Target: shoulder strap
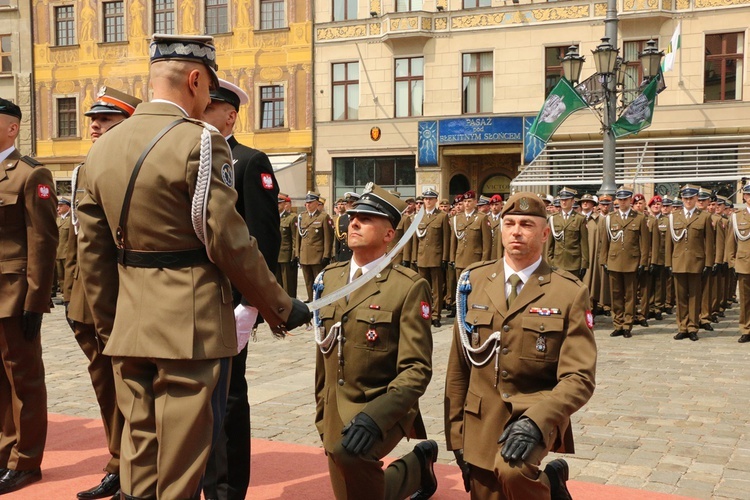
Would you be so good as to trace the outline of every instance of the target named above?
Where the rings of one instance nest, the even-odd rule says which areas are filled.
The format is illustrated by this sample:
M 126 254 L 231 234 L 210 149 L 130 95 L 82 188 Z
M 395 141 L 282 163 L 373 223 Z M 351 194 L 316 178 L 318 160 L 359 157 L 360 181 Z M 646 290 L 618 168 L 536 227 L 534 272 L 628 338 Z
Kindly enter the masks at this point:
M 179 118 L 166 126 L 156 135 L 146 147 L 139 158 L 132 172 L 125 194 L 120 215 L 118 226 L 116 230 L 116 244 L 118 249 L 124 249 L 125 235 L 125 226 L 126 222 L 135 182 L 144 161 L 147 156 L 159 140 L 177 125 L 187 120 L 184 118 Z M 124 255 L 124 252 L 120 252 L 119 255 Z

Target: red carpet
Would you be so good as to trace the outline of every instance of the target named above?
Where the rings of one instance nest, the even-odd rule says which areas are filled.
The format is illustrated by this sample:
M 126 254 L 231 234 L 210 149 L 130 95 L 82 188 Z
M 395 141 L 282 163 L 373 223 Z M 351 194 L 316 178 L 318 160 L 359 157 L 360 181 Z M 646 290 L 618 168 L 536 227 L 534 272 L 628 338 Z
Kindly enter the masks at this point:
M 48 436 L 42 471 L 43 479 L 39 482 L 3 497 L 8 499 L 39 500 L 53 499 L 57 500 L 74 499 L 77 492 L 97 484 L 103 476 L 102 467 L 106 464 L 108 457 L 101 421 L 50 414 Z M 282 498 L 303 498 L 307 500 L 327 500 L 333 497 L 327 475 L 327 463 L 322 449 L 292 444 L 260 440 L 252 440 L 253 466 L 251 486 L 247 497 L 258 500 Z M 569 489 L 576 500 L 626 499 L 677 500 L 684 497 L 641 491 L 627 488 L 569 481 Z M 469 498 L 463 490 L 461 478 L 457 468 L 453 466 L 438 464 L 435 469 L 439 477 L 439 490 L 433 498 L 440 500 Z

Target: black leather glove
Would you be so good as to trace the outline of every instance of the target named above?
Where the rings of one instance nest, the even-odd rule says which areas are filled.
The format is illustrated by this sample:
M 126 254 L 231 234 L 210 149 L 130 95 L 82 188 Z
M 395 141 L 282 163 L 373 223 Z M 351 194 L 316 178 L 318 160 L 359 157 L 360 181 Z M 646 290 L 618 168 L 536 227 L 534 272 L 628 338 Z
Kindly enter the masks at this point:
M 23 311 L 22 320 L 22 330 L 24 338 L 28 341 L 32 341 L 36 339 L 40 332 L 43 314 L 29 311 Z
M 403 266 L 401 267 L 405 267 L 409 268 L 410 266 L 410 262 L 407 260 L 402 260 L 401 265 Z
M 723 262 L 725 263 L 721 264 L 723 269 L 725 272 L 728 271 L 729 267 L 729 263 L 727 262 Z
M 298 299 L 292 298 L 292 310 L 285 324 L 288 331 L 307 323 L 311 322 L 313 316 L 306 304 Z
M 331 259 L 328 257 L 323 257 L 321 263 L 323 266 L 324 267 L 328 266 L 331 263 Z
M 342 431 L 343 438 L 342 445 L 346 450 L 353 454 L 358 455 L 364 454 L 368 452 L 374 443 L 376 439 L 381 437 L 381 432 L 379 428 L 372 418 L 364 413 L 360 412 L 353 418 L 351 422 L 344 427 Z
M 654 264 L 650 264 L 648 268 L 648 272 L 649 274 L 653 274 L 656 270 L 657 266 Z
M 298 265 L 299 263 L 299 257 L 292 257 L 291 261 L 290 262 L 294 265 Z
M 711 269 L 711 273 L 712 275 L 716 275 L 718 273 L 720 266 L 720 264 L 714 264 Z
M 610 273 L 609 272 L 608 266 L 605 264 L 601 266 L 603 267 L 603 269 L 606 274 Z
M 703 275 L 707 275 L 711 270 L 711 268 L 707 266 L 704 266 L 703 271 L 702 270 Z
M 446 271 L 448 267 L 448 262 L 446 261 L 441 261 L 441 269 L 444 271 Z
M 463 449 L 453 451 L 457 465 L 458 465 L 461 471 L 462 476 L 465 490 L 467 493 L 470 492 L 470 477 L 471 465 L 466 462 L 463 457 Z
M 508 462 L 519 460 L 526 461 L 535 447 L 542 443 L 542 436 L 541 432 L 533 421 L 527 418 L 522 418 L 508 425 L 498 441 L 498 444 L 505 442 L 500 455 Z
M 579 269 L 577 275 L 578 273 L 578 278 L 582 281 L 586 273 L 587 269 L 583 268 L 585 269 Z
M 645 266 L 641 265 L 639 265 L 636 271 L 637 277 L 640 277 L 643 273 L 645 269 Z
M 672 267 L 670 266 L 666 266 L 667 275 L 670 277 L 673 275 Z
M 68 314 L 69 300 L 68 302 L 64 302 L 65 314 L 66 320 L 69 325 L 69 326 L 74 333 L 75 333 L 75 322 L 69 318 Z

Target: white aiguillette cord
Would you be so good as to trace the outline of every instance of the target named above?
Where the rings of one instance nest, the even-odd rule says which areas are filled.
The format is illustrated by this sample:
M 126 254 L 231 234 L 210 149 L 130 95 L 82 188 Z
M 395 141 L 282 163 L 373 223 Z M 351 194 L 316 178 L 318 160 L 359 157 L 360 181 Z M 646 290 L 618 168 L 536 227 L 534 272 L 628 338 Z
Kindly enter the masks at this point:
M 362 275 L 341 288 L 319 299 L 307 304 L 310 311 L 318 310 L 350 294 L 378 275 L 383 269 L 389 265 L 394 256 L 398 254 L 415 233 L 419 224 L 424 216 L 424 207 L 422 207 L 415 216 L 408 230 L 406 230 L 403 236 L 393 248 L 377 266 Z

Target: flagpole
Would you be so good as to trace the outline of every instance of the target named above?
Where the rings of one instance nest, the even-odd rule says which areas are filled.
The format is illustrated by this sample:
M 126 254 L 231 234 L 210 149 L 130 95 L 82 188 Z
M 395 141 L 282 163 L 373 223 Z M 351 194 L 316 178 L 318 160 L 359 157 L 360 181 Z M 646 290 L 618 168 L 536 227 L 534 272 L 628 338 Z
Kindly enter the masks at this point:
M 616 191 L 616 141 L 612 125 L 616 120 L 616 79 L 615 75 L 604 75 L 605 109 L 603 115 L 603 127 L 604 131 L 603 142 L 603 178 L 600 193 L 614 195 Z M 607 0 L 607 8 L 605 22 L 605 35 L 610 41 L 613 47 L 617 47 L 618 41 L 618 31 L 617 0 Z

